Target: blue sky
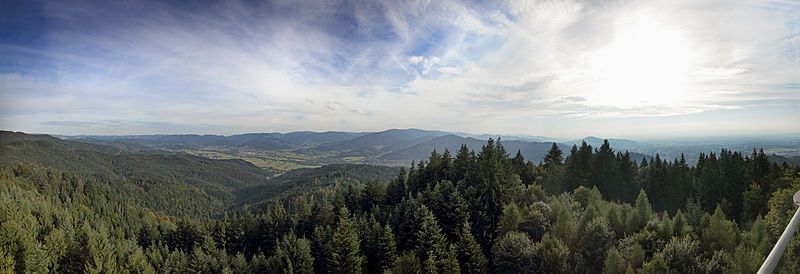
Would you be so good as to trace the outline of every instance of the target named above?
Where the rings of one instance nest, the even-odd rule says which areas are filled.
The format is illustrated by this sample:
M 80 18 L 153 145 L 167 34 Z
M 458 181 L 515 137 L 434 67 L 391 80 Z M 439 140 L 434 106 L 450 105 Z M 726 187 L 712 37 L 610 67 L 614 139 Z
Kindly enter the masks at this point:
M 370 131 L 408 127 L 479 133 L 523 134 L 562 137 L 598 136 L 635 138 L 673 136 L 756 135 L 800 132 L 800 3 L 791 1 L 565 1 L 463 1 L 165 1 L 0 1 L 0 129 L 59 134 L 241 133 L 304 130 Z

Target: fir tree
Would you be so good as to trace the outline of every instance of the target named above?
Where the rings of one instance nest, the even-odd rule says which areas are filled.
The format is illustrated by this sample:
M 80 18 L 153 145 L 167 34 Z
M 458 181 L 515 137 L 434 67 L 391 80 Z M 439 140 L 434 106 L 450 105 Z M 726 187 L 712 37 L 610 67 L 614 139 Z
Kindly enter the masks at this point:
M 433 214 L 426 206 L 422 205 L 417 212 L 417 218 L 420 222 L 418 229 L 415 235 L 416 241 L 416 249 L 418 256 L 423 263 L 423 272 L 437 272 L 432 267 L 440 268 L 443 259 L 447 256 L 446 251 L 446 240 L 440 229 L 436 220 Z M 431 265 L 426 262 L 432 261 L 436 264 Z
M 358 234 L 351 220 L 349 211 L 346 207 L 342 207 L 339 212 L 338 224 L 332 236 L 331 243 L 331 255 L 329 264 L 330 270 L 336 273 L 361 273 L 362 258 L 359 251 L 360 241 Z
M 471 226 L 469 222 L 464 222 L 461 227 L 459 234 L 457 249 L 457 256 L 461 270 L 464 274 L 485 273 L 486 271 L 486 267 L 487 261 L 480 246 L 472 234 L 471 230 Z
M 543 160 L 543 167 L 549 170 L 555 167 L 563 164 L 563 160 L 562 151 L 555 142 L 554 142 L 549 150 Z

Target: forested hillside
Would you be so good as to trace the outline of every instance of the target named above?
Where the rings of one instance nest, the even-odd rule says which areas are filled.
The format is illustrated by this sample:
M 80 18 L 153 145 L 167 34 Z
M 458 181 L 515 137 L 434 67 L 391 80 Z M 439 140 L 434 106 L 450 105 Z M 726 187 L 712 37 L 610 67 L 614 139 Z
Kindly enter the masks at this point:
M 369 166 L 328 166 L 317 169 L 302 169 L 267 180 L 257 171 L 243 175 L 226 174 L 231 162 L 157 153 L 102 152 L 95 150 L 70 149 L 45 140 L 18 140 L 3 142 L 0 175 L 0 272 L 14 272 L 249 273 L 729 273 L 755 273 L 794 211 L 790 196 L 800 188 L 800 169 L 771 164 L 763 152 L 743 153 L 725 150 L 701 155 L 692 166 L 683 158 L 634 161 L 629 153 L 614 151 L 606 141 L 597 149 L 584 143 L 564 152 L 554 143 L 539 165 L 491 139 L 476 151 L 463 146 L 457 151 L 432 152 L 428 159 L 401 170 Z M 200 213 L 195 211 L 223 209 L 200 203 L 193 193 L 212 193 L 215 188 L 224 189 L 239 206 L 227 207 L 226 214 Z M 777 273 L 800 272 L 800 241 L 792 239 Z M 167 210 L 147 199 L 168 201 L 175 207 L 193 207 L 189 212 Z M 180 185 L 188 189 L 158 196 L 151 188 Z M 197 169 L 179 168 L 157 167 L 172 162 L 200 164 Z M 195 185 L 188 175 L 219 178 Z M 155 178 L 144 185 L 130 179 L 140 176 Z M 232 173 L 253 170 L 238 163 Z M 124 158 L 124 168 L 109 164 Z

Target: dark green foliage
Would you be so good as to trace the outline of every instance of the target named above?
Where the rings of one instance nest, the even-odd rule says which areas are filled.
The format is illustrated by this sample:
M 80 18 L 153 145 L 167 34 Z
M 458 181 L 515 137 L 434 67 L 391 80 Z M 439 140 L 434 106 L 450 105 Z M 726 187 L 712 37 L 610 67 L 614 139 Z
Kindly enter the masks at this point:
M 275 248 L 274 255 L 268 259 L 269 268 L 271 273 L 314 273 L 314 259 L 311 253 L 311 246 L 310 241 L 304 238 L 298 238 L 292 231 L 290 233 L 282 237 Z
M 420 261 L 415 252 L 405 252 L 399 256 L 395 262 L 394 266 L 391 273 L 400 274 L 409 274 L 407 273 L 415 274 L 422 273 L 422 267 Z
M 361 273 L 361 266 L 363 258 L 360 254 L 359 246 L 360 242 L 358 234 L 356 229 L 352 222 L 349 211 L 346 207 L 342 207 L 339 212 L 338 224 L 333 234 L 330 242 L 331 250 L 331 255 L 328 265 L 333 273 Z
M 603 265 L 603 261 L 606 256 L 606 252 L 612 244 L 614 238 L 614 234 L 610 229 L 606 220 L 602 218 L 595 218 L 588 223 L 580 234 L 578 245 L 578 262 L 582 262 L 580 266 L 585 272 L 596 273 L 601 272 Z
M 703 263 L 701 259 L 699 246 L 699 242 L 686 238 L 674 238 L 668 243 L 667 243 L 663 250 L 654 256 L 663 258 L 663 259 L 670 270 L 676 273 L 696 273 L 703 272 Z
M 381 273 L 388 270 L 392 268 L 393 264 L 396 259 L 396 247 L 394 235 L 390 226 L 386 225 L 382 230 L 382 232 L 378 239 L 375 259 L 376 270 Z
M 494 272 L 497 273 L 536 273 L 536 263 L 535 248 L 534 244 L 526 234 L 512 231 L 504 235 L 496 242 L 492 248 Z
M 704 250 L 707 255 L 711 255 L 716 251 L 722 250 L 729 251 L 733 251 L 737 241 L 736 237 L 737 231 L 734 223 L 726 219 L 720 207 L 718 206 L 711 217 L 709 225 L 702 232 Z
M 569 273 L 571 269 L 570 260 L 571 253 L 569 249 L 563 241 L 549 234 L 545 234 L 540 242 L 537 243 L 535 247 L 536 256 L 541 264 L 538 269 L 540 273 Z
M 485 273 L 487 261 L 480 246 L 472 234 L 471 229 L 471 225 L 467 222 L 462 224 L 459 234 L 456 253 L 463 273 Z
M 563 164 L 563 158 L 561 149 L 558 147 L 557 143 L 553 143 L 551 149 L 547 153 L 543 160 L 543 167 L 549 170 Z
M 442 233 L 435 218 L 431 212 L 425 205 L 418 208 L 416 219 L 421 220 L 417 232 L 415 233 L 416 245 L 415 249 L 419 258 L 422 262 L 423 272 L 430 273 L 435 273 L 438 269 L 442 269 L 448 251 L 446 239 Z
M 453 158 L 446 150 L 405 170 L 369 166 L 341 165 L 291 172 L 265 182 L 259 177 L 262 173 L 235 161 L 222 161 L 158 153 L 142 155 L 72 142 L 25 138 L 18 142 L 1 142 L 0 151 L 11 156 L 0 160 L 0 271 L 22 273 L 38 272 L 229 273 L 415 273 L 428 272 L 451 273 L 527 273 L 754 273 L 796 210 L 790 197 L 800 186 L 800 169 L 771 165 L 763 152 L 755 151 L 750 157 L 730 151 L 700 156 L 697 166 L 688 166 L 683 157 L 669 161 L 656 157 L 638 166 L 627 153 L 615 152 L 606 142 L 596 150 L 585 144 L 575 148 L 562 163 L 557 145 L 539 167 L 517 154 L 511 158 L 499 142 L 489 141 L 477 155 L 464 145 Z M 776 273 L 796 273 L 800 266 L 800 244 L 792 240 Z M 257 205 L 238 207 L 233 198 L 243 198 Z
M 505 234 L 509 232 L 518 230 L 519 226 L 523 221 L 523 217 L 518 207 L 514 202 L 509 204 L 504 207 L 500 223 L 498 227 L 498 236 L 502 237 Z
M 466 200 L 462 196 L 454 184 L 449 181 L 444 181 L 437 184 L 433 187 L 433 191 L 427 192 L 426 199 L 426 203 L 434 214 L 448 239 L 452 241 L 456 239 L 461 224 L 469 219 L 469 211 Z

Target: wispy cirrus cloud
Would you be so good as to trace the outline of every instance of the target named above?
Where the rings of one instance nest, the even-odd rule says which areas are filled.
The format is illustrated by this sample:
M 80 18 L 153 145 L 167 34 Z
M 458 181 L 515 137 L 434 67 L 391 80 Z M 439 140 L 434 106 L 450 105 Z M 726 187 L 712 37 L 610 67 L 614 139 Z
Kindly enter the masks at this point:
M 593 134 L 617 135 L 672 134 L 659 125 L 703 121 L 708 125 L 693 129 L 718 132 L 800 131 L 791 114 L 798 115 L 799 94 L 791 86 L 800 74 L 799 5 L 790 1 L 685 1 L 677 2 L 511 1 L 488 3 L 465 1 L 272 1 L 261 3 L 230 1 L 198 3 L 50 1 L 44 2 L 4 3 L 0 34 L 0 125 L 8 129 L 73 134 L 86 133 L 109 134 L 186 132 L 219 133 L 302 130 L 377 130 L 395 127 L 417 127 L 461 131 L 521 133 L 562 136 Z M 733 116 L 775 120 L 736 128 L 719 122 Z M 139 121 L 130 127 L 114 126 L 106 121 Z

